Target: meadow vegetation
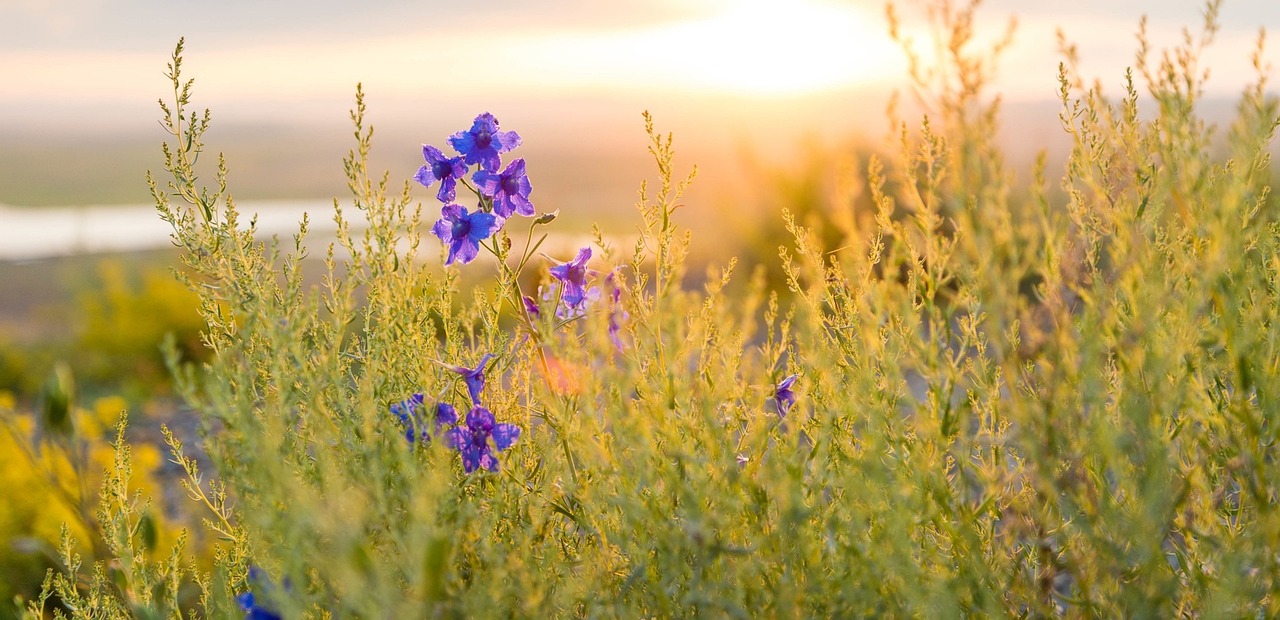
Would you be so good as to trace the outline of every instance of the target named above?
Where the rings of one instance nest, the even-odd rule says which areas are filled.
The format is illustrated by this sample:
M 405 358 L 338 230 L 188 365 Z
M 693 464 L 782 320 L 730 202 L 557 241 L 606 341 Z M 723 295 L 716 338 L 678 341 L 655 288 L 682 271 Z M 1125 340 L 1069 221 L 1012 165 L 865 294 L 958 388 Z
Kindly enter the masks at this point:
M 164 177 L 152 179 L 152 193 L 182 255 L 177 275 L 198 298 L 206 360 L 192 365 L 171 341 L 167 351 L 177 390 L 198 415 L 211 467 L 203 467 L 171 433 L 165 432 L 204 545 L 190 551 L 146 502 L 159 491 L 131 474 L 152 457 L 130 450 L 120 429 L 93 520 L 102 549 L 83 562 L 73 533 L 25 616 L 126 617 L 705 617 L 1272 617 L 1280 614 L 1280 328 L 1280 212 L 1270 191 L 1272 142 L 1280 117 L 1258 41 L 1256 84 L 1241 94 L 1235 123 L 1219 131 L 1196 115 L 1207 75 L 1196 59 L 1216 31 L 1218 2 L 1207 4 L 1204 25 L 1173 50 L 1152 51 L 1140 31 L 1138 61 L 1117 86 L 1086 82 L 1064 41 L 1059 122 L 1073 143 L 1064 171 L 1036 163 L 1029 190 L 1017 192 L 998 146 L 999 103 L 987 89 L 1002 42 L 985 49 L 974 42 L 974 4 L 931 4 L 941 64 L 912 60 L 911 79 L 926 116 L 895 120 L 894 149 L 857 167 L 813 161 L 842 190 L 783 211 L 772 231 L 782 286 L 731 258 L 689 275 L 682 192 L 694 175 L 675 155 L 675 140 L 644 118 L 657 175 L 639 193 L 635 245 L 619 246 L 598 232 L 589 253 L 542 257 L 537 243 L 557 216 L 520 201 L 515 139 L 481 117 L 450 140 L 459 155 L 427 154 L 420 185 L 368 169 L 373 136 L 360 89 L 352 113 L 354 145 L 345 162 L 351 196 L 333 203 L 339 241 L 319 250 L 308 245 L 306 219 L 293 239 L 262 243 L 233 199 L 225 163 L 205 187 L 196 172 L 210 115 L 193 111 L 179 45 L 169 66 Z M 322 254 L 326 273 L 318 287 L 303 282 L 302 260 Z M 479 285 L 461 285 L 463 271 L 487 274 Z

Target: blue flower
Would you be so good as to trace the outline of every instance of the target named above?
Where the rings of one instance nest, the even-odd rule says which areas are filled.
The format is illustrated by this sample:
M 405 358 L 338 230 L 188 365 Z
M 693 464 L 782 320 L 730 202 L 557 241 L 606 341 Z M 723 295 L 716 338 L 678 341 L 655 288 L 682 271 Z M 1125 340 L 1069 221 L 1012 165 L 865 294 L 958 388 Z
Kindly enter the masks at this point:
M 629 314 L 620 307 L 621 289 L 616 282 L 616 270 L 605 278 L 607 284 L 612 287 L 611 298 L 611 305 L 607 327 L 609 338 L 619 352 L 623 352 L 624 346 L 621 337 L 621 323 L 629 318 Z
M 397 403 L 390 404 L 390 412 L 397 417 L 400 422 L 405 429 L 405 436 L 407 440 L 411 442 L 415 440 L 415 434 L 414 429 L 420 426 L 420 417 L 417 410 L 423 405 L 424 399 L 422 393 L 415 393 L 405 400 Z
M 508 219 L 513 213 L 525 216 L 533 216 L 536 212 L 528 197 L 532 189 L 526 173 L 526 165 L 523 157 L 513 161 L 500 173 L 483 170 L 477 171 L 473 177 L 477 187 L 483 194 L 493 200 L 493 213 Z
M 469 474 L 482 467 L 490 471 L 498 471 L 499 465 L 494 449 L 504 452 L 520 437 L 521 429 L 513 424 L 497 423 L 492 413 L 483 407 L 476 406 L 468 413 L 465 425 L 451 429 L 445 433 L 446 442 L 451 447 L 459 451 L 465 472 Z
M 551 275 L 562 282 L 564 286 L 562 299 L 566 306 L 575 309 L 581 308 L 587 298 L 586 283 L 588 272 L 586 265 L 592 254 L 590 247 L 581 249 L 574 260 L 550 268 Z
M 415 179 L 423 185 L 429 188 L 437 179 L 442 183 L 436 197 L 442 202 L 448 203 L 454 200 L 456 193 L 456 180 L 466 174 L 466 168 L 462 157 L 447 158 L 437 147 L 423 144 L 423 154 L 427 163 L 421 167 L 415 175 Z
M 450 247 L 445 265 L 451 264 L 456 260 L 464 264 L 474 260 L 478 255 L 480 241 L 490 236 L 501 228 L 504 220 L 491 214 L 478 211 L 470 214 L 466 208 L 456 204 L 447 204 L 441 210 L 442 218 L 435 223 L 431 231 Z
M 444 426 L 456 424 L 458 419 L 455 408 L 447 403 L 437 403 L 435 410 L 435 416 L 434 429 L 428 428 L 420 413 L 424 401 L 423 394 L 415 393 L 410 398 L 390 406 L 390 412 L 397 417 L 404 428 L 406 441 L 413 442 L 420 436 L 423 441 L 430 441 L 433 436 L 439 436 Z
M 774 396 L 779 416 L 785 417 L 796 400 L 796 395 L 791 388 L 799 375 L 793 374 L 784 379 L 776 385 L 774 392 Z
M 521 137 L 513 131 L 498 131 L 499 123 L 490 113 L 486 112 L 475 117 L 471 130 L 458 132 L 449 138 L 449 142 L 458 152 L 462 154 L 467 165 L 480 164 L 482 168 L 491 172 L 497 172 L 501 163 L 499 153 L 510 151 L 520 145 Z
M 522 301 L 527 314 L 531 317 L 536 317 L 540 316 L 540 310 L 536 301 L 531 297 L 526 295 L 522 297 Z
M 253 591 L 256 589 L 263 593 L 269 593 L 275 590 L 275 586 L 265 574 L 263 570 L 256 566 L 251 566 L 249 570 L 248 583 L 250 590 L 237 596 L 236 600 L 239 605 L 246 613 L 245 620 L 282 620 L 282 616 L 279 612 L 256 600 Z M 285 588 L 288 589 L 287 580 Z
M 567 320 L 580 318 L 586 315 L 588 308 L 596 304 L 601 297 L 600 287 L 593 286 L 586 290 L 582 300 L 577 305 L 570 305 L 567 301 L 563 301 L 556 310 L 556 317 L 562 321 Z
M 467 387 L 474 406 L 480 406 L 480 395 L 485 386 L 486 378 L 484 372 L 485 367 L 491 359 L 495 357 L 493 354 L 485 354 L 474 369 L 458 366 L 452 366 L 449 368 L 462 375 L 467 385 Z

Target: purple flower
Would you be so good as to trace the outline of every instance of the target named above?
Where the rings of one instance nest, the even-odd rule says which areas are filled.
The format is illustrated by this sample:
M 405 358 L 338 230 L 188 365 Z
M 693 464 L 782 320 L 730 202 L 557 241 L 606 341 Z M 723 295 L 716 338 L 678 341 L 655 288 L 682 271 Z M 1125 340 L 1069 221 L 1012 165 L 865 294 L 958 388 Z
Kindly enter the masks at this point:
M 480 241 L 490 236 L 501 228 L 504 220 L 491 214 L 478 211 L 470 214 L 466 208 L 456 204 L 447 204 L 441 210 L 442 218 L 435 223 L 432 232 L 450 247 L 446 263 L 447 266 L 457 260 L 464 264 L 474 260 L 478 255 Z
M 526 173 L 526 164 L 523 158 L 513 160 L 500 174 L 484 170 L 477 171 L 473 177 L 478 189 L 493 200 L 493 212 L 506 219 L 514 213 L 525 216 L 532 216 L 536 213 L 534 207 L 527 197 L 532 189 Z
M 485 367 L 491 359 L 495 357 L 493 354 L 485 354 L 478 363 L 475 369 L 471 369 L 460 366 L 451 366 L 450 368 L 463 376 L 474 406 L 480 406 L 480 395 L 484 388 L 486 380 L 484 372 Z
M 540 310 L 536 301 L 531 297 L 526 295 L 522 297 L 525 310 L 530 317 L 538 317 L 540 314 Z
M 480 164 L 485 170 L 496 172 L 501 164 L 499 153 L 510 151 L 520 145 L 522 139 L 513 131 L 498 131 L 499 123 L 490 113 L 486 112 L 476 117 L 470 130 L 457 132 L 448 139 L 450 143 L 464 158 L 465 164 Z
M 796 396 L 794 392 L 791 388 L 799 375 L 793 374 L 784 379 L 775 386 L 774 397 L 776 403 L 779 416 L 785 417 L 796 400 Z
M 621 322 L 629 318 L 629 314 L 620 307 L 621 290 L 617 285 L 615 276 L 616 272 L 611 272 L 606 278 L 606 282 L 612 286 L 611 297 L 611 307 L 608 322 L 608 334 L 611 341 L 619 352 L 623 351 L 624 347 L 620 335 Z
M 551 275 L 562 282 L 564 286 L 562 297 L 563 302 L 570 308 L 581 308 L 588 295 L 585 287 L 588 274 L 586 264 L 591 256 L 591 248 L 581 248 L 574 260 L 550 268 Z
M 601 295 L 600 288 L 596 286 L 592 286 L 586 292 L 582 302 L 577 306 L 570 306 L 566 303 L 562 303 L 556 310 L 556 317 L 561 320 L 576 319 L 586 315 L 587 309 L 599 301 Z
M 569 306 L 562 294 L 563 287 L 560 282 L 553 282 L 546 286 L 539 286 L 538 292 L 543 306 L 555 307 L 554 316 L 561 321 L 579 318 L 586 315 L 588 308 L 595 304 L 601 297 L 600 287 L 592 286 L 586 290 L 582 300 L 575 306 Z M 530 303 L 535 303 L 531 297 Z
M 420 418 L 418 410 L 423 404 L 424 398 L 421 393 L 415 393 L 405 400 L 390 405 L 390 412 L 395 415 L 401 424 L 405 429 L 405 438 L 412 443 L 415 439 L 414 429 L 419 426 Z
M 456 180 L 466 174 L 466 168 L 462 157 L 447 158 L 437 147 L 424 144 L 422 148 L 424 157 L 427 163 L 421 167 L 415 175 L 415 179 L 423 185 L 429 188 L 437 179 L 442 183 L 436 197 L 442 202 L 448 203 L 454 200 L 456 193 Z
M 246 613 L 245 620 L 282 620 L 282 616 L 279 612 L 256 600 L 253 590 L 256 589 L 263 593 L 270 593 L 276 588 L 261 568 L 252 565 L 249 569 L 248 583 L 250 590 L 237 596 L 236 600 L 239 605 Z M 285 586 L 288 590 L 287 579 Z
M 457 424 L 458 418 L 455 408 L 450 404 L 441 402 L 436 405 L 434 429 L 429 429 L 422 417 L 420 411 L 424 402 L 423 394 L 415 393 L 410 398 L 398 403 L 393 403 L 390 407 L 391 412 L 397 417 L 405 430 L 405 437 L 407 441 L 412 442 L 419 436 L 425 441 L 430 441 L 433 436 L 439 436 L 441 429 L 445 426 Z
M 449 430 L 445 435 L 448 445 L 459 451 L 465 472 L 470 473 L 482 467 L 491 471 L 498 471 L 499 464 L 493 448 L 502 451 L 510 447 L 518 438 L 521 432 L 520 428 L 512 424 L 497 423 L 492 413 L 483 407 L 477 406 L 467 414 L 466 424 Z

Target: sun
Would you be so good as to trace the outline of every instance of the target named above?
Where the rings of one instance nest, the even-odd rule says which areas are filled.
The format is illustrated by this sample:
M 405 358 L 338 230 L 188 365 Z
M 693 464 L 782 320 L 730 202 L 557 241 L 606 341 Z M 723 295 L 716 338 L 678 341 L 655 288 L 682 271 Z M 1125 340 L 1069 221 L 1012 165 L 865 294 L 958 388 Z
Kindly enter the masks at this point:
M 877 21 L 849 2 L 837 4 L 820 0 L 792 0 L 788 2 L 741 0 L 728 3 L 720 12 L 708 17 L 636 33 L 632 45 L 649 53 L 648 61 L 660 60 L 665 81 L 706 89 L 756 94 L 795 94 L 870 83 L 897 75 L 901 70 L 901 54 Z

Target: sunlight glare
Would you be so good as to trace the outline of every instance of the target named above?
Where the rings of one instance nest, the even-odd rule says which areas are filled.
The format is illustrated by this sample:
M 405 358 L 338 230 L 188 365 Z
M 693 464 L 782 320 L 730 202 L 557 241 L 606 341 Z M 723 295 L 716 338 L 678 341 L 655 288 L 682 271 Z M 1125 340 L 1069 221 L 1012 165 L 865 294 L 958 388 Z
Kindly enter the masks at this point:
M 662 65 L 669 78 L 683 85 L 756 94 L 787 94 L 815 91 L 876 81 L 901 72 L 901 54 L 889 39 L 882 25 L 849 3 L 837 4 L 822 0 L 796 0 L 786 3 L 763 0 L 741 0 L 729 3 L 719 14 L 699 20 L 681 23 L 637 34 L 645 42 L 637 49 L 665 51 Z

